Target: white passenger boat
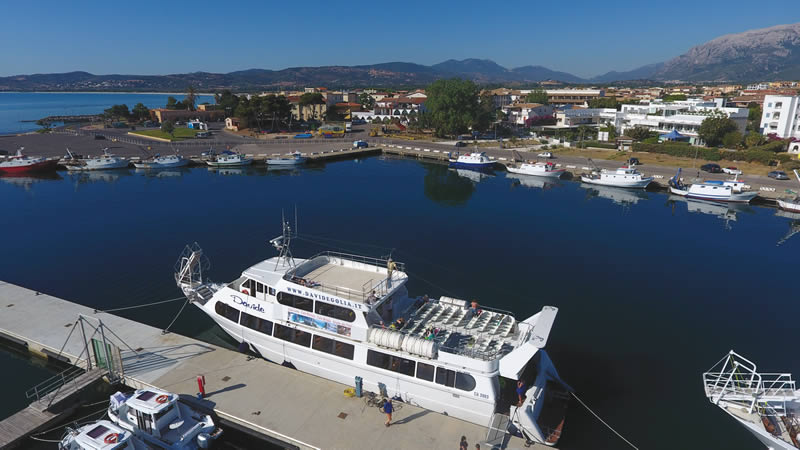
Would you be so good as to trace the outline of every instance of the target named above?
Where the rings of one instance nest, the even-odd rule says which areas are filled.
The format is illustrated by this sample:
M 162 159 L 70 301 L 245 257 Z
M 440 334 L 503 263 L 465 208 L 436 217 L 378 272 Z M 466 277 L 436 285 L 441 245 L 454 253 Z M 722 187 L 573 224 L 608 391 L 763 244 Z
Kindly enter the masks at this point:
M 800 212 L 800 196 L 796 192 L 791 196 L 786 196 L 782 197 L 777 200 L 778 206 L 780 209 L 791 212 Z M 794 169 L 794 173 L 799 182 L 800 180 L 800 175 L 796 169 Z
M 141 389 L 128 396 L 118 392 L 111 396 L 108 411 L 109 419 L 118 426 L 130 432 L 151 446 L 168 449 L 182 449 L 207 448 L 223 431 L 215 425 L 210 415 L 202 414 L 189 406 L 179 401 L 178 395 L 155 389 Z
M 456 154 L 456 158 L 449 157 L 449 163 L 450 167 L 471 169 L 476 170 L 483 170 L 492 168 L 494 166 L 495 162 L 488 157 L 484 151 L 479 153 L 475 152 L 476 153 L 467 153 L 463 155 Z
M 680 177 L 681 169 L 668 181 L 670 192 L 673 194 L 690 198 L 720 202 L 729 202 L 748 203 L 759 194 L 757 192 L 748 190 L 744 181 L 739 180 L 735 177 L 731 180 L 707 180 L 703 182 L 685 185 Z
M 138 169 L 155 169 L 170 168 L 183 167 L 189 164 L 189 160 L 178 155 L 178 154 L 162 156 L 157 155 L 153 158 L 136 162 L 133 162 L 134 167 Z
M 151 448 L 132 435 L 132 432 L 125 430 L 106 420 L 102 420 L 75 428 L 67 428 L 65 433 L 58 445 L 59 450 L 109 450 L 113 449 L 142 450 L 148 450 Z
M 646 177 L 633 167 L 625 166 L 612 171 L 604 169 L 600 170 L 595 170 L 589 174 L 581 174 L 581 181 L 585 183 L 622 188 L 639 189 L 644 189 L 653 181 L 653 177 Z
M 246 343 L 254 352 L 277 363 L 289 363 L 299 370 L 352 386 L 356 377 L 362 377 L 365 391 L 381 392 L 390 397 L 484 426 L 492 420 L 511 421 L 529 441 L 554 445 L 560 436 L 571 389 L 560 377 L 544 348 L 558 309 L 550 306 L 520 322 L 510 313 L 454 298 L 410 298 L 405 287 L 407 279 L 403 263 L 341 253 L 325 252 L 304 260 L 292 258 L 289 245 L 292 236 L 286 223 L 283 235 L 270 241 L 281 254 L 245 269 L 240 277 L 227 284 L 208 283 L 202 278 L 209 264 L 198 245 L 188 246 L 176 264 L 175 281 L 189 299 L 235 340 Z M 517 407 L 517 379 L 525 381 L 523 400 Z
M 531 175 L 544 177 L 559 178 L 566 172 L 566 169 L 560 168 L 556 168 L 555 164 L 551 162 L 541 162 L 529 163 L 525 162 L 518 165 L 510 164 L 506 166 L 508 172 L 516 174 L 527 175 Z
M 120 169 L 128 167 L 130 163 L 128 159 L 114 155 L 108 152 L 108 148 L 104 148 L 102 156 L 82 160 L 78 160 L 71 162 L 66 166 L 69 171 L 99 170 Z
M 769 449 L 795 450 L 800 447 L 800 394 L 790 373 L 759 373 L 755 364 L 732 350 L 713 367 L 703 374 L 705 393 L 709 401 L 724 411 L 743 426 Z
M 269 159 L 265 162 L 269 165 L 278 166 L 291 166 L 303 164 L 306 162 L 307 158 L 303 157 L 300 152 L 295 152 L 291 154 L 291 158 L 275 158 Z
M 220 155 L 214 156 L 211 160 L 206 161 L 209 166 L 214 167 L 231 167 L 248 166 L 253 162 L 253 158 L 248 158 L 239 153 L 228 151 L 224 151 Z

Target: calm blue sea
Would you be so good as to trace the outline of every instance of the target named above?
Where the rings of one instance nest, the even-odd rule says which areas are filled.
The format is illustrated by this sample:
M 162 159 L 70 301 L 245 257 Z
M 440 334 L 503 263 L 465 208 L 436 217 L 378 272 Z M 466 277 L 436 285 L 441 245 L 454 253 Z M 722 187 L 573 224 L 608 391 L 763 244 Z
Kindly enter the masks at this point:
M 7 134 L 31 131 L 40 128 L 33 122 L 21 122 L 28 120 L 34 121 L 52 115 L 73 115 L 102 113 L 106 109 L 115 104 L 126 104 L 130 108 L 140 102 L 149 108 L 164 107 L 167 99 L 170 95 L 181 101 L 186 94 L 151 94 L 129 93 L 18 93 L 0 92 L 0 134 Z M 213 96 L 198 96 L 198 103 L 209 102 L 214 103 Z
M 127 306 L 179 296 L 173 280 L 173 265 L 185 244 L 198 241 L 211 260 L 210 278 L 221 282 L 235 279 L 243 269 L 276 253 L 266 242 L 280 233 L 281 212 L 298 211 L 300 237 L 292 250 L 301 258 L 328 249 L 382 256 L 390 253 L 408 266 L 411 294 L 452 295 L 511 310 L 522 320 L 549 304 L 560 309 L 547 347 L 561 375 L 596 412 L 642 449 L 711 448 L 739 450 L 760 448 L 755 438 L 705 399 L 700 376 L 732 348 L 758 363 L 761 370 L 800 373 L 800 361 L 790 348 L 796 340 L 800 310 L 795 287 L 800 235 L 778 243 L 800 221 L 776 215 L 775 209 L 745 206 L 739 208 L 671 200 L 666 194 L 588 189 L 573 181 L 545 185 L 539 180 L 516 180 L 501 172 L 487 176 L 416 161 L 376 158 L 337 162 L 293 171 L 185 169 L 151 174 L 132 170 L 74 175 L 62 173 L 55 179 L 0 178 L 1 223 L 6 235 L 0 260 L 0 278 L 97 308 Z M 573 401 L 568 412 L 561 449 L 623 449 L 625 445 Z M 223 344 L 224 334 L 193 306 L 176 321 L 174 331 Z M 4 375 L 0 391 L 3 398 L 20 397 L 34 379 L 14 367 L 28 362 L 3 357 Z M 181 305 L 173 303 L 122 313 L 157 327 L 166 327 Z

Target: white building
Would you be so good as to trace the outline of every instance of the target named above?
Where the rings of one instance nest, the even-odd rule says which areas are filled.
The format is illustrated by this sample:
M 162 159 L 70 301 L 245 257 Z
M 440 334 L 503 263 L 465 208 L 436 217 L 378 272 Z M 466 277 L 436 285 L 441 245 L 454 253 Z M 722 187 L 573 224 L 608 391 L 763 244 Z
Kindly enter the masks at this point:
M 556 119 L 556 125 L 549 128 L 574 128 L 582 125 L 589 126 L 601 126 L 607 124 L 614 124 L 616 120 L 617 112 L 615 108 L 591 108 L 587 109 L 567 109 L 558 111 L 555 115 Z
M 426 111 L 425 104 L 425 98 L 393 97 L 386 97 L 376 101 L 373 111 L 359 112 L 352 113 L 352 117 L 356 119 L 361 119 L 372 122 L 374 120 L 382 120 L 386 118 L 393 119 L 398 118 L 404 122 L 410 117 Z
M 529 126 L 533 123 L 539 120 L 552 118 L 554 115 L 554 108 L 550 105 L 544 105 L 537 103 L 515 103 L 517 104 L 507 105 L 502 107 L 502 111 L 507 115 L 507 122 L 524 126 Z
M 785 96 L 767 95 L 764 99 L 763 109 L 761 121 L 761 130 L 763 135 L 774 135 L 780 138 L 785 139 L 791 138 L 800 139 L 800 96 Z

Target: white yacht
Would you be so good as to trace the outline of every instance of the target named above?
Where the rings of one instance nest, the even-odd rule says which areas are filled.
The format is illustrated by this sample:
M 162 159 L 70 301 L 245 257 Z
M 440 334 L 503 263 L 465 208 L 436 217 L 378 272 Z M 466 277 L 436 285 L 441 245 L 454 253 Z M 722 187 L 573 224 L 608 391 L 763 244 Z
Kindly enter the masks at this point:
M 167 449 L 182 449 L 207 448 L 222 432 L 221 428 L 216 427 L 211 417 L 200 413 L 178 400 L 178 395 L 155 389 L 141 389 L 128 396 L 118 392 L 111 396 L 108 411 L 109 419 L 118 426 L 130 432 L 152 446 Z
M 790 373 L 759 373 L 755 364 L 732 350 L 703 375 L 705 393 L 709 401 L 719 407 L 744 427 L 769 449 L 783 449 L 787 450 L 800 448 L 800 391 L 796 390 L 795 382 Z
M 134 436 L 132 432 L 125 430 L 106 420 L 101 420 L 96 422 L 84 425 L 76 429 L 68 428 L 58 445 L 59 450 L 136 450 L 150 450 L 148 446 Z
M 102 156 L 73 161 L 66 166 L 68 170 L 73 171 L 96 170 L 119 169 L 129 167 L 129 160 L 109 153 L 108 148 L 104 148 Z
M 149 159 L 136 162 L 133 162 L 134 167 L 138 169 L 153 169 L 170 168 L 183 167 L 189 164 L 189 160 L 180 156 L 177 153 L 172 155 L 161 156 L 157 155 Z
M 506 166 L 507 171 L 514 174 L 531 175 L 544 177 L 559 178 L 566 172 L 566 169 L 560 168 L 556 168 L 555 164 L 551 162 L 540 162 L 530 163 L 524 162 L 519 165 L 510 164 Z
M 248 158 L 240 153 L 228 151 L 227 150 L 205 162 L 212 167 L 233 167 L 248 166 L 253 162 L 253 158 Z
M 300 152 L 295 152 L 290 154 L 291 158 L 272 158 L 267 160 L 266 162 L 268 165 L 279 166 L 291 166 L 304 164 L 308 158 L 302 156 Z
M 759 194 L 757 191 L 750 191 L 744 181 L 739 180 L 735 175 L 734 179 L 721 181 L 717 180 L 707 180 L 702 182 L 686 185 L 680 177 L 681 169 L 668 181 L 670 193 L 689 198 L 721 202 L 748 203 Z
M 326 251 L 304 260 L 293 258 L 288 246 L 292 236 L 287 223 L 283 235 L 270 241 L 281 254 L 246 268 L 238 279 L 222 285 L 202 279 L 209 262 L 197 244 L 187 246 L 176 264 L 175 281 L 190 300 L 236 340 L 247 343 L 253 351 L 276 363 L 289 363 L 299 370 L 352 386 L 356 376 L 363 378 L 363 390 L 400 398 L 405 402 L 484 426 L 491 422 L 512 422 L 529 441 L 554 446 L 562 431 L 570 388 L 560 377 L 544 348 L 558 310 L 550 305 L 520 322 L 511 313 L 454 298 L 409 298 L 406 288 L 407 275 L 401 262 Z M 527 389 L 518 408 L 517 380 L 525 381 Z
M 600 170 L 595 170 L 589 174 L 581 174 L 581 181 L 585 183 L 615 187 L 624 188 L 644 189 L 653 181 L 653 177 L 646 177 L 634 167 L 630 166 L 624 166 L 613 171 L 604 169 Z

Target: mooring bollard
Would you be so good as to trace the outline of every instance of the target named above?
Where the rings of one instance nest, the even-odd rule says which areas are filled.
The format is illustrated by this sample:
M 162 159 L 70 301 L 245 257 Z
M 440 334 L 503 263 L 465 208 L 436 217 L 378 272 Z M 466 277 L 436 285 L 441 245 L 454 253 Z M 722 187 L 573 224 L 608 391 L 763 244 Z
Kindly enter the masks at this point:
M 356 375 L 355 380 L 355 393 L 356 397 L 361 398 L 362 396 L 362 389 L 363 381 L 362 377 Z
M 203 375 L 198 375 L 197 377 L 197 381 L 199 392 L 197 397 L 201 399 L 204 398 L 206 394 L 205 389 L 205 379 Z

